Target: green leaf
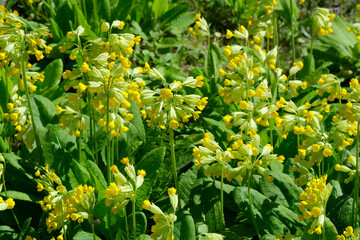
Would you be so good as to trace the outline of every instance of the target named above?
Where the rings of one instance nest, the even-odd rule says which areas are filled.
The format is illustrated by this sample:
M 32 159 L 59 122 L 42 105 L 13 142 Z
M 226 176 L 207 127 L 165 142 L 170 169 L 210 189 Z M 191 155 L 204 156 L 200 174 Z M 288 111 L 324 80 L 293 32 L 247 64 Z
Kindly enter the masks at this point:
M 190 195 L 192 187 L 197 179 L 197 170 L 195 166 L 193 166 L 185 173 L 181 174 L 179 181 L 179 197 L 183 202 L 184 200 L 184 203 L 186 206 L 190 199 Z
M 134 0 L 119 0 L 117 5 L 116 6 L 111 8 L 112 12 L 111 13 L 112 20 L 125 20 L 127 17 L 129 13 L 132 8 Z
M 91 29 L 92 29 L 90 25 L 88 24 L 87 20 L 84 16 L 82 12 L 78 6 L 76 4 L 75 7 L 76 15 L 78 20 L 78 24 L 85 28 L 85 30 L 83 36 L 85 38 L 88 40 L 92 40 L 98 37 L 97 36 Z
M 36 181 L 35 181 L 33 173 L 29 174 L 20 164 L 21 161 L 23 161 L 21 158 L 15 155 L 6 153 L 3 153 L 3 155 L 6 160 L 5 178 L 7 183 L 9 184 L 18 191 L 36 194 L 37 193 L 36 188 Z
M 160 147 L 151 151 L 143 157 L 141 161 L 136 165 L 136 169 L 138 170 L 142 169 L 146 171 L 146 176 L 142 185 L 137 191 L 137 209 L 142 209 L 142 205 L 143 201 L 149 198 L 152 191 L 152 189 L 156 180 L 158 176 L 158 171 L 165 156 L 165 152 L 166 148 L 164 147 Z
M 166 0 L 154 0 L 154 1 L 152 5 L 152 12 L 153 10 L 155 20 L 163 15 L 168 9 L 168 1 Z
M 30 217 L 31 218 L 27 218 L 24 222 L 22 226 L 21 232 L 20 233 L 19 240 L 21 240 L 23 238 L 27 231 L 30 225 L 32 218 Z
M 162 19 L 163 21 L 161 25 L 164 26 L 162 25 L 168 24 L 172 22 L 182 15 L 182 14 L 186 13 L 189 9 L 190 8 L 189 3 L 185 2 L 181 2 L 177 4 L 175 4 L 177 5 L 167 11 L 162 17 Z
M 318 39 L 324 43 L 325 43 L 331 46 L 338 52 L 343 56 L 345 56 L 351 58 L 353 57 L 352 53 L 352 49 L 357 42 L 355 33 L 350 32 L 350 33 L 346 30 L 349 25 L 350 24 L 346 21 L 340 16 L 336 16 L 336 18 L 332 21 L 332 25 L 333 33 L 325 36 L 318 36 Z
M 33 97 L 36 103 L 42 125 L 45 126 L 52 121 L 53 117 L 57 114 L 56 107 L 50 100 L 43 96 L 39 95 L 34 95 Z
M 86 232 L 82 230 L 79 231 L 79 232 L 74 235 L 73 240 L 86 240 L 93 239 L 93 234 L 88 232 Z M 100 240 L 101 240 L 101 237 L 100 239 L 97 235 L 95 239 Z
M 110 21 L 111 17 L 111 12 L 110 1 L 108 0 L 103 0 L 103 5 L 105 16 L 105 20 Z
M 136 235 L 138 236 L 145 233 L 147 226 L 147 220 L 145 214 L 142 212 L 135 212 L 136 220 Z M 134 232 L 133 231 L 133 227 L 132 229 L 133 224 L 132 220 L 132 215 L 131 213 L 128 217 L 128 221 L 130 228 L 130 233 Z
M 151 240 L 153 239 L 149 236 L 145 234 L 143 234 L 139 236 L 138 239 L 139 240 Z
M 290 27 L 291 19 L 291 2 L 289 1 L 292 1 L 293 9 L 293 19 L 296 20 L 299 18 L 299 10 L 297 6 L 297 2 L 294 0 L 282 0 L 278 1 L 279 4 L 275 9 L 276 14 L 283 17 L 287 22 Z
M 161 49 L 161 48 L 165 48 L 178 47 L 178 46 L 183 44 L 183 41 L 175 38 L 169 37 L 165 38 L 163 38 L 158 42 L 156 44 L 157 47 Z
M 166 29 L 166 30 L 170 30 L 174 35 L 177 35 L 182 33 L 186 31 L 190 25 L 194 23 L 195 20 L 194 19 L 195 13 L 191 12 L 188 12 L 182 15 L 178 18 L 170 23 Z
M 63 38 L 63 33 L 62 33 L 61 29 L 58 24 L 53 18 L 49 18 L 51 32 L 53 33 L 54 39 L 57 43 L 58 42 Z
M 13 190 L 8 190 L 5 194 L 5 191 L 0 193 L 1 196 L 15 199 L 16 200 L 20 200 L 25 201 L 32 202 L 36 203 L 37 201 L 41 200 L 41 197 L 37 196 L 35 196 L 31 194 L 25 192 L 21 192 Z
M 42 82 L 38 82 L 37 84 L 38 88 L 37 93 L 46 97 L 50 98 L 55 90 L 59 87 L 60 81 L 62 76 L 63 68 L 63 63 L 61 59 L 57 59 L 53 61 L 48 65 L 47 66 L 44 71 L 44 81 Z
M 188 211 L 184 210 L 178 213 L 178 220 L 175 222 L 174 233 L 175 238 L 182 240 L 195 239 L 196 234 L 194 221 L 191 215 Z
M 1 227 L 0 225 L 0 237 L 1 239 L 10 240 L 14 240 L 18 239 L 18 235 L 15 230 L 8 226 L 6 226 L 2 225 Z
M 318 240 L 322 239 L 331 240 L 336 240 L 337 238 L 338 233 L 336 228 L 334 224 L 330 221 L 330 219 L 326 217 L 325 220 L 324 224 L 325 230 L 325 236 L 321 235 L 314 234 L 310 235 L 307 232 L 307 231 L 312 223 L 312 221 L 311 220 L 306 228 L 306 230 L 304 230 L 303 235 L 301 238 L 303 240 Z

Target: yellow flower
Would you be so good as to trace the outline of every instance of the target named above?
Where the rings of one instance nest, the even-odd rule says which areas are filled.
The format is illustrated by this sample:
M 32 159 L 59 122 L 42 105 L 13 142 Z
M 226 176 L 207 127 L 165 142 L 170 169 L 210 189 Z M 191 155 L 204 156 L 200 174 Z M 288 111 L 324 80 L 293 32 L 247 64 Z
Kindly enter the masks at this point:
M 171 128 L 175 128 L 175 129 L 179 127 L 179 123 L 175 120 L 174 119 L 170 121 L 169 126 Z
M 170 89 L 161 89 L 160 97 L 165 100 L 167 101 L 171 99 L 173 96 L 173 94 Z
M 110 167 L 110 170 L 115 173 L 118 173 L 119 171 L 117 166 L 115 165 L 114 165 Z
M 81 93 L 83 93 L 87 88 L 87 86 L 82 83 L 79 83 L 78 88 Z
M 173 186 L 172 188 L 168 188 L 168 194 L 172 196 L 174 196 L 176 194 L 176 190 Z
M 40 182 L 37 186 L 37 191 L 39 191 L 39 192 L 43 191 L 44 188 L 42 184 Z
M 122 163 L 125 165 L 129 165 L 129 159 L 130 158 L 126 157 L 122 159 L 121 162 Z
M 208 102 L 207 101 L 208 97 L 205 97 L 203 98 L 197 102 L 197 105 L 199 110 L 203 110 Z
M 120 189 L 118 188 L 114 182 L 110 183 L 110 186 L 106 189 L 105 193 L 107 197 L 110 197 L 115 196 L 119 193 Z
M 318 207 L 313 207 L 311 210 L 311 214 L 312 214 L 314 218 L 315 216 L 315 218 L 321 215 L 321 209 Z
M 150 208 L 151 203 L 150 202 L 149 200 L 144 200 L 142 207 L 144 209 L 149 210 Z
M 36 49 L 35 52 L 35 56 L 37 60 L 38 61 L 42 60 L 44 57 L 43 53 L 40 51 Z
M 229 39 L 233 37 L 233 34 L 228 28 L 226 34 L 226 39 Z
M 201 76 L 197 76 L 196 79 L 197 81 L 196 86 L 198 87 L 202 87 L 204 84 L 205 83 L 201 80 L 203 80 L 203 76 L 199 75 Z
M 146 175 L 146 174 L 145 170 L 141 169 L 142 170 L 138 170 L 137 173 L 140 177 L 141 176 L 145 177 Z
M 323 156 L 325 157 L 329 157 L 333 155 L 333 153 L 331 149 L 327 148 L 326 147 L 323 151 Z
M 343 234 L 348 237 L 354 236 L 352 235 L 354 234 L 352 226 L 348 226 L 347 228 L 346 226 L 345 232 L 344 230 Z
M 8 198 L 5 202 L 7 205 L 7 209 L 13 209 L 15 205 L 15 203 L 13 199 L 12 198 Z
M 239 105 L 240 109 L 245 110 L 248 106 L 247 102 L 243 100 L 242 99 L 239 103 Z
M 81 73 L 86 73 L 89 69 L 89 65 L 85 62 L 84 61 L 81 67 Z
M 201 13 L 197 13 L 194 18 L 194 20 L 197 20 L 195 21 L 200 20 L 201 16 Z
M 359 83 L 358 79 L 354 78 L 352 78 L 350 82 L 350 88 L 355 89 L 359 87 Z

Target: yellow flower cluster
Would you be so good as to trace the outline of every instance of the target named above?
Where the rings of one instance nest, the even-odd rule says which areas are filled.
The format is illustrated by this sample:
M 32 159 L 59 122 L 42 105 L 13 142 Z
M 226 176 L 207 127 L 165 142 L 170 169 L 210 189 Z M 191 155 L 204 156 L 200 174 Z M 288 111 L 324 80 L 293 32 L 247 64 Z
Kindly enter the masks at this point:
M 349 167 L 345 165 L 336 164 L 335 166 L 335 170 L 338 171 L 344 172 L 350 174 L 348 175 L 350 176 L 343 181 L 347 184 L 355 179 L 356 171 L 356 160 L 355 156 L 349 156 L 348 159 L 348 163 L 355 169 L 352 169 Z M 359 170 L 360 172 L 360 167 Z
M 348 228 L 347 226 L 343 232 L 343 234 L 337 236 L 337 240 L 341 240 L 354 239 L 359 239 L 360 236 L 359 235 L 358 231 L 354 231 L 353 227 L 352 226 L 348 226 Z
M 314 28 L 318 35 L 323 36 L 333 33 L 332 24 L 332 22 L 331 21 L 335 19 L 336 15 L 334 14 L 330 14 L 330 13 L 329 9 L 323 8 L 316 8 L 315 11 L 313 18 L 313 20 Z
M 209 36 L 210 35 L 210 31 L 206 20 L 203 17 L 202 18 L 200 13 L 197 13 L 194 18 L 195 22 L 196 20 L 194 27 L 189 27 L 188 31 L 193 37 L 204 38 Z
M 311 182 L 307 183 L 307 186 L 304 191 L 300 194 L 300 198 L 301 202 L 299 204 L 299 209 L 302 214 L 303 215 L 299 215 L 299 221 L 310 220 L 312 221 L 308 230 L 308 234 L 312 235 L 314 233 L 319 235 L 322 234 L 325 218 L 325 209 L 327 201 L 330 195 L 332 190 L 332 186 L 330 184 L 326 184 L 327 176 L 326 175 L 318 179 L 313 179 Z
M 191 116 L 196 121 L 208 102 L 208 97 L 201 98 L 198 94 L 187 94 L 182 92 L 182 88 L 187 87 L 194 88 L 203 86 L 203 76 L 197 76 L 196 78 L 190 77 L 186 78 L 183 82 L 179 81 L 173 81 L 169 86 L 166 82 L 165 87 L 154 91 L 150 90 L 144 90 L 142 93 L 142 100 L 144 104 L 143 110 L 141 110 L 141 115 L 146 121 L 148 126 L 152 127 L 156 126 L 161 129 L 166 129 L 167 127 L 176 129 L 183 126 L 183 124 L 189 122 Z M 150 74 L 154 77 L 160 79 L 165 80 L 159 71 L 153 68 Z
M 38 183 L 37 190 L 41 191 L 45 190 L 48 194 L 39 203 L 43 210 L 44 211 L 51 211 L 46 219 L 47 231 L 50 233 L 56 229 L 60 229 L 66 224 L 69 219 L 82 223 L 86 219 L 93 221 L 92 211 L 95 205 L 95 195 L 93 187 L 85 185 L 80 185 L 73 190 L 67 191 L 66 187 L 62 185 L 60 178 L 56 175 L 55 171 L 46 166 L 42 170 L 42 174 L 39 169 L 35 172 L 35 176 L 38 177 Z
M 210 133 L 205 133 L 203 139 L 199 142 L 203 146 L 195 146 L 193 149 L 193 154 L 192 154 L 195 159 L 195 165 L 198 170 L 202 167 L 205 167 L 205 175 L 211 177 L 220 177 L 222 170 L 225 177 L 230 179 L 229 172 L 229 167 L 224 163 L 230 162 L 232 157 L 231 153 L 231 149 L 223 150 L 215 140 L 213 135 Z
M 111 182 L 107 189 L 106 189 L 105 193 L 107 197 L 105 201 L 106 206 L 108 207 L 112 205 L 111 211 L 115 214 L 121 209 L 122 209 L 127 205 L 129 201 L 136 201 L 135 196 L 136 198 L 136 190 L 141 187 L 144 181 L 146 174 L 145 170 L 138 170 L 136 174 L 134 166 L 129 163 L 129 159 L 127 157 L 120 160 L 125 166 L 124 170 L 126 173 L 127 177 L 122 174 L 116 165 L 111 166 L 110 169 L 112 172 L 116 182 Z
M 64 130 L 68 127 L 70 128 L 69 133 L 69 135 L 74 135 L 78 138 L 81 134 L 81 130 L 86 130 L 87 126 L 87 125 L 84 118 L 82 114 L 81 115 L 82 102 L 80 94 L 76 93 L 74 94 L 70 94 L 68 99 L 69 101 L 65 108 L 66 109 L 64 109 L 59 106 L 56 107 L 57 113 L 59 116 L 61 113 L 60 122 L 60 127 Z
M 278 156 L 272 153 L 274 148 L 269 144 L 261 147 L 260 144 L 260 136 L 255 133 L 250 133 L 250 138 L 244 135 L 237 135 L 233 136 L 228 140 L 234 141 L 231 147 L 232 158 L 238 160 L 237 165 L 235 168 L 230 169 L 230 179 L 236 177 L 237 180 L 242 181 L 246 177 L 248 177 L 249 172 L 253 172 L 256 171 L 257 173 L 265 178 L 267 182 L 272 182 L 274 179 L 270 174 L 268 167 L 270 163 L 275 162 L 284 162 L 284 156 Z
M 142 207 L 144 209 L 148 210 L 154 214 L 154 215 L 153 219 L 155 223 L 156 224 L 151 227 L 151 232 L 153 233 L 149 236 L 153 239 L 164 239 L 168 240 L 174 239 L 174 224 L 177 219 L 176 215 L 175 214 L 177 208 L 178 202 L 178 197 L 176 194 L 176 189 L 173 187 L 168 189 L 168 193 L 172 207 L 173 207 L 174 212 L 169 214 L 168 213 L 164 213 L 160 208 L 153 203 L 152 203 L 148 200 L 144 200 Z

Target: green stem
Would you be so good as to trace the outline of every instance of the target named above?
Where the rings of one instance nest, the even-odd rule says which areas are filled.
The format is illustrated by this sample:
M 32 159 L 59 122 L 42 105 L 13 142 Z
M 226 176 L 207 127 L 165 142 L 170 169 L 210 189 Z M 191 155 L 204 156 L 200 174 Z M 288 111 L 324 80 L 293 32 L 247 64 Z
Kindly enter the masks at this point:
M 124 207 L 123 210 L 125 220 L 126 232 L 126 239 L 129 239 L 129 234 L 128 221 L 127 216 L 126 207 Z
M 259 239 L 261 238 L 261 235 L 260 235 L 258 227 L 256 221 L 253 207 L 252 203 L 251 190 L 251 182 L 252 172 L 252 168 L 249 172 L 248 176 L 248 180 L 247 184 L 248 190 L 249 203 L 251 214 L 252 219 L 254 227 L 255 227 L 256 233 Z
M 5 66 L 4 69 L 5 86 L 6 87 L 5 90 L 6 88 L 5 95 L 6 93 L 5 97 L 7 104 L 10 100 L 10 95 L 8 89 L 8 83 L 7 70 L 7 66 Z M 7 108 L 6 111 L 8 111 Z
M 221 162 L 221 181 L 220 198 L 221 207 L 220 210 L 221 222 L 220 226 L 221 226 L 220 230 L 223 231 L 225 223 L 224 214 L 224 207 L 223 192 L 224 176 L 224 162 Z
M 135 212 L 136 208 L 135 210 L 136 206 L 136 188 L 134 194 L 134 199 L 132 201 L 132 216 L 133 228 L 133 232 L 134 240 L 136 240 L 136 217 Z
M 80 130 L 79 128 L 80 135 L 78 137 L 78 149 L 79 159 L 79 163 L 83 162 L 82 161 L 82 152 L 81 139 L 82 133 L 81 135 L 82 131 L 82 122 L 81 124 L 82 116 L 81 101 L 80 99 L 80 109 L 79 107 L 80 111 Z
M 174 133 L 172 128 L 169 128 L 170 146 L 171 155 L 172 165 L 173 173 L 174 177 L 175 187 L 179 194 L 179 188 L 177 174 L 176 159 L 175 155 L 174 142 Z
M 107 155 L 106 153 L 107 161 L 107 174 L 108 186 L 111 182 L 111 178 L 110 163 L 110 140 L 109 123 L 109 90 L 108 88 L 107 95 L 107 103 L 106 116 L 107 120 L 106 118 L 107 140 Z
M 93 240 L 96 240 L 96 236 L 95 231 L 94 221 L 92 221 L 91 228 L 92 226 L 92 230 Z M 93 216 L 92 217 L 93 219 Z
M 356 167 L 354 193 L 352 211 L 352 226 L 355 228 L 357 228 L 358 224 L 359 224 L 357 218 L 358 218 L 358 214 L 359 194 L 359 137 L 360 139 L 359 132 L 359 126 L 360 121 L 358 119 L 357 123 L 357 127 L 356 146 Z
M 276 63 L 276 67 L 279 66 L 279 52 L 278 45 L 279 47 L 278 36 L 278 26 L 276 15 L 274 10 L 273 13 L 273 26 L 274 34 L 273 32 L 274 46 L 278 47 L 277 48 Z
M 84 15 L 87 20 L 87 14 L 86 5 L 86 1 L 84 0 L 82 0 L 83 10 Z
M 273 127 L 274 123 L 272 118 L 269 119 L 270 123 L 270 134 L 271 146 L 274 147 L 273 132 Z
M 313 24 L 312 26 L 311 24 L 311 40 L 310 51 L 309 66 L 309 75 L 311 72 L 311 66 L 312 62 L 313 50 L 314 34 Z
M 291 25 L 291 34 L 292 48 L 293 62 L 295 62 L 296 55 L 295 52 L 295 44 L 294 27 L 294 22 L 293 5 L 293 0 L 290 0 L 290 11 L 291 19 L 290 23 Z
M 26 66 L 25 61 L 21 61 L 21 65 L 22 77 L 24 83 L 24 87 L 26 96 L 28 102 L 31 119 L 32 124 L 35 137 L 35 140 L 40 157 L 41 161 L 43 157 L 42 150 L 42 149 L 39 137 L 37 133 L 37 130 L 34 116 L 30 99 L 30 97 L 27 83 L 26 70 Z
M 7 187 L 6 189 L 5 178 L 6 162 L 4 162 L 3 172 L 2 179 L 4 190 L 6 198 L 8 198 Z M 21 232 L 21 227 L 17 218 L 12 208 L 11 211 L 11 212 L 18 227 Z
M 95 112 L 96 111 L 92 110 L 92 115 L 93 123 L 92 121 L 93 127 L 92 125 L 94 136 L 93 134 L 94 140 L 93 138 L 94 146 L 94 151 L 96 164 L 98 165 L 98 152 L 97 147 L 96 132 L 95 116 Z
M 65 224 L 64 213 L 63 208 L 63 200 L 61 195 L 61 210 L 62 216 L 61 214 L 62 220 L 62 222 Z M 63 227 L 64 231 L 63 236 L 64 236 L 64 240 L 68 239 L 67 238 L 66 233 L 66 228 L 64 224 L 64 229 Z

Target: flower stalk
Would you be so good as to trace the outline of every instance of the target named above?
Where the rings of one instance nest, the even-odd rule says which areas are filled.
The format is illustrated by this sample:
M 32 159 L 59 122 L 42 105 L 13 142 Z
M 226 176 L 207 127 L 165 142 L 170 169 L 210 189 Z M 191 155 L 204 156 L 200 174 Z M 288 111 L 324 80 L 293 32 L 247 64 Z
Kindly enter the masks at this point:
M 179 191 L 178 179 L 177 174 L 176 160 L 175 153 L 174 133 L 172 128 L 169 127 L 170 146 L 171 155 L 172 165 L 173 174 L 174 176 L 175 188 Z
M 41 161 L 43 159 L 43 155 L 40 141 L 37 130 L 34 116 L 30 98 L 27 81 L 26 72 L 26 64 L 24 60 L 20 62 L 22 63 L 21 64 L 22 78 L 24 83 L 24 87 L 27 101 L 28 101 L 29 109 L 31 118 L 31 122 L 32 124 L 35 137 L 35 139 L 37 147 L 40 157 Z

